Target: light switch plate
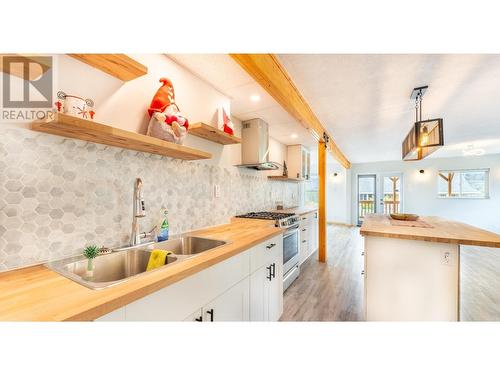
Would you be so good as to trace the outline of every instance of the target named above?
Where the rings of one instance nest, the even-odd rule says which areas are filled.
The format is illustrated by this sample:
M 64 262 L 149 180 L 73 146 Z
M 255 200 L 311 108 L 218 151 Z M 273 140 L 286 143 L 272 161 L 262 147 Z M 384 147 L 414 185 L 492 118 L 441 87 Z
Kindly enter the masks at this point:
M 451 251 L 447 250 L 443 250 L 441 253 L 441 260 L 443 265 L 452 266 L 453 264 L 453 255 Z

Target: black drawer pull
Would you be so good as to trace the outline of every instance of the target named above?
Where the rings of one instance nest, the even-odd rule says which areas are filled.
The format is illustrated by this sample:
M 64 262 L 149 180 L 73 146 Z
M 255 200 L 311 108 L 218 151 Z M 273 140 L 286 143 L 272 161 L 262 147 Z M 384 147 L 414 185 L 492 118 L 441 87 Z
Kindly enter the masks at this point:
M 214 320 L 214 310 L 212 309 L 209 310 L 205 312 L 210 315 L 210 321 L 213 322 Z
M 266 277 L 270 282 L 272 279 L 272 273 L 271 268 L 273 267 L 269 266 L 265 268 L 269 271 L 268 277 L 267 275 Z
M 272 243 L 268 245 L 265 247 L 268 249 L 274 248 L 272 247 L 276 246 L 276 243 Z
M 302 240 L 302 243 L 306 243 L 307 241 L 306 240 Z
M 200 322 L 204 321 L 203 320 L 202 316 L 198 317 L 200 318 L 195 318 L 195 321 Z
M 306 231 L 306 228 L 304 228 L 303 230 L 302 228 L 302 232 Z
M 271 274 L 272 278 L 275 278 L 275 269 L 276 265 L 274 262 L 271 266 L 272 268 L 272 272 Z

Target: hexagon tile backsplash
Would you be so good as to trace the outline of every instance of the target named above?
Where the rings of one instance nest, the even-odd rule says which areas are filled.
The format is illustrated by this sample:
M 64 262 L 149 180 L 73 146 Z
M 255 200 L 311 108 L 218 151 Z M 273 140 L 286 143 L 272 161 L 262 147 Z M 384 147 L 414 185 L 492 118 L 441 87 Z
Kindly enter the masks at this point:
M 299 185 L 269 180 L 262 173 L 231 167 L 224 168 L 201 162 L 189 162 L 39 133 L 20 128 L 0 129 L 0 271 L 11 269 L 78 254 L 87 243 L 109 246 L 125 245 L 129 240 L 132 218 L 132 204 L 133 184 L 136 177 L 143 178 L 147 217 L 141 221 L 141 230 L 149 230 L 159 222 L 162 205 L 169 210 L 170 232 L 174 234 L 212 225 L 227 223 L 230 217 L 243 212 L 273 208 L 276 200 L 282 200 L 286 206 L 298 205 Z M 221 198 L 213 198 L 213 184 L 221 185 Z

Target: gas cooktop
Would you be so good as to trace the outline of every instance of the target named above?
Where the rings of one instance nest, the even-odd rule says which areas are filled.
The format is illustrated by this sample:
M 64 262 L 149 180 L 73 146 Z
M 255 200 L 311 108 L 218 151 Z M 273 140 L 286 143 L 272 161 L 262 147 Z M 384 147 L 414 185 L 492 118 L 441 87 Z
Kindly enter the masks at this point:
M 265 212 L 252 212 L 242 215 L 238 215 L 235 217 L 242 218 L 258 219 L 269 220 L 274 220 L 276 221 L 275 225 L 281 227 L 288 227 L 293 225 L 298 221 L 298 217 L 293 213 L 289 213 L 269 212 L 263 211 Z
M 236 216 L 236 217 L 243 218 L 252 218 L 256 219 L 273 220 L 278 220 L 293 216 L 295 215 L 292 213 L 287 213 L 269 212 L 263 211 L 265 212 L 252 212 L 245 214 Z

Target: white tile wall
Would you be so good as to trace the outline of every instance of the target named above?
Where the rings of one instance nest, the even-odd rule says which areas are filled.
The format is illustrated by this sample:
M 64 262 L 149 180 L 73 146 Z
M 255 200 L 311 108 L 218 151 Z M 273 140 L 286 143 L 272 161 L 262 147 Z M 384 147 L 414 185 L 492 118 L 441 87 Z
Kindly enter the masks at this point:
M 148 215 L 141 223 L 142 230 L 149 230 L 157 223 L 162 205 L 168 208 L 172 235 L 202 227 L 225 223 L 234 215 L 254 210 L 272 209 L 276 200 L 283 200 L 286 206 L 299 205 L 299 184 L 274 181 L 268 181 L 264 173 L 231 167 L 220 167 L 201 162 L 189 162 L 33 132 L 25 128 L 0 129 L 0 271 L 78 254 L 85 245 L 92 243 L 99 245 L 113 246 L 128 243 L 132 219 L 132 196 L 135 177 L 141 177 L 144 183 L 144 193 Z M 213 184 L 221 184 L 221 198 L 213 198 Z

